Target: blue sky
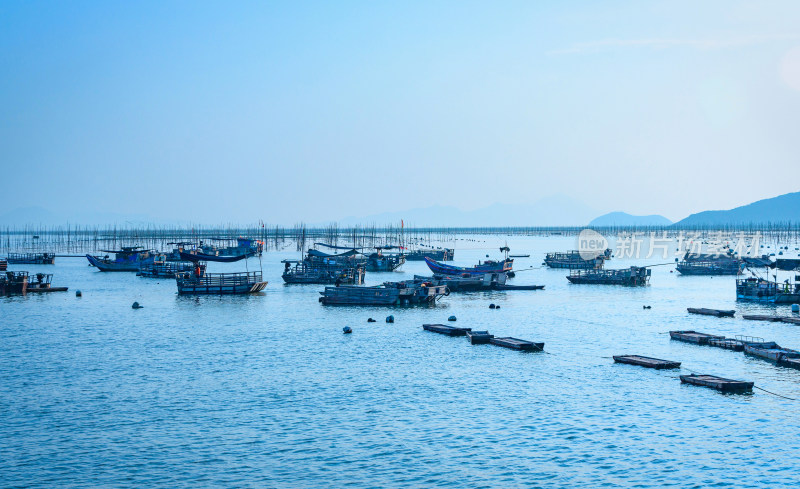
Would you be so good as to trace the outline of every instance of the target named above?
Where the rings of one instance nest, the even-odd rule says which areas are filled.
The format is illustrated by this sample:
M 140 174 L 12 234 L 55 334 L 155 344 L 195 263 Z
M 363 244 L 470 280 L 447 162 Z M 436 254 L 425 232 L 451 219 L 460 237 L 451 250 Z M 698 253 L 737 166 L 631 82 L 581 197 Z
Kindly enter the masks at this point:
M 730 207 L 800 189 L 800 2 L 435 2 L 4 2 L 0 6 L 0 163 L 5 183 L 0 202 L 4 210 L 33 203 L 66 214 L 97 210 L 210 222 L 316 222 L 435 205 L 473 209 L 495 202 L 529 204 L 549 195 L 565 194 L 602 211 L 622 210 L 639 214 L 661 213 L 674 220 L 699 210 Z

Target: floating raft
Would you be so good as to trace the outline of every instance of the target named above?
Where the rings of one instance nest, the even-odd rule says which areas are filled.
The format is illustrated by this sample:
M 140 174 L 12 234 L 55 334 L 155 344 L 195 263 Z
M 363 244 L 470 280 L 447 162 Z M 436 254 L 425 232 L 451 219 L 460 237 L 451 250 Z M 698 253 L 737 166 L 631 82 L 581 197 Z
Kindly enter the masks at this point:
M 433 332 L 449 336 L 464 336 L 471 331 L 471 328 L 455 327 L 450 326 L 441 324 L 423 324 L 423 330 Z
M 467 331 L 466 335 L 472 345 L 481 344 L 489 344 L 494 335 L 490 335 L 488 331 Z
M 491 344 L 511 349 L 522 351 L 543 351 L 544 343 L 537 343 L 516 338 L 510 337 L 503 337 L 499 338 L 495 337 L 490 339 Z
M 690 331 L 670 331 L 670 337 L 675 340 L 702 345 L 707 345 L 711 339 L 724 339 L 724 336 L 712 335 L 689 330 Z
M 680 378 L 682 383 L 712 388 L 722 392 L 737 393 L 751 392 L 755 383 L 751 382 L 727 379 L 711 375 L 702 375 L 692 374 L 690 375 L 681 375 Z
M 688 312 L 694 314 L 706 315 L 718 317 L 734 317 L 735 313 L 735 310 L 722 310 L 703 308 L 687 308 Z
M 779 316 L 759 315 L 742 315 L 743 319 L 748 320 L 765 321 L 776 322 L 780 322 L 790 318 L 784 318 Z
M 672 361 L 637 355 L 621 355 L 612 357 L 616 363 L 620 363 L 640 366 L 649 368 L 660 369 L 672 369 L 680 367 L 681 363 L 679 362 Z
M 707 344 L 710 346 L 740 352 L 744 350 L 744 342 L 740 340 L 736 339 L 726 338 L 713 338 L 708 340 Z

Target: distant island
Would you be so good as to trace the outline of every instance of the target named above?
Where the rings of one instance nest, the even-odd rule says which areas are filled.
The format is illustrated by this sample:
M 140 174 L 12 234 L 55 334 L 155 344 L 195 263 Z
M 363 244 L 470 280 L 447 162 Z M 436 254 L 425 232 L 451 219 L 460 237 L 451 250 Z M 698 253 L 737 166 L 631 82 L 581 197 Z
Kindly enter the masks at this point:
M 631 226 L 670 226 L 673 222 L 661 215 L 651 215 L 639 216 L 633 215 L 623 212 L 618 211 L 602 215 L 589 222 L 589 227 L 603 227 L 618 226 L 622 227 Z
M 705 226 L 710 227 L 725 225 L 761 225 L 769 223 L 795 223 L 800 224 L 800 191 L 762 200 L 728 210 L 720 210 L 706 211 L 693 214 L 675 224 L 676 227 L 693 226 L 701 227 Z

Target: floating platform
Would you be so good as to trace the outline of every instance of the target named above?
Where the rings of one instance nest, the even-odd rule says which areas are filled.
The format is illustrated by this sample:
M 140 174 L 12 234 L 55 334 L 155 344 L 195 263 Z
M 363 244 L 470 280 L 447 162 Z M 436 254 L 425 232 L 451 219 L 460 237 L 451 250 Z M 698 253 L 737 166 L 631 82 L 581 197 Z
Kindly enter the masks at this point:
M 620 355 L 612 357 L 616 363 L 620 363 L 640 366 L 648 368 L 659 369 L 669 369 L 680 368 L 681 362 L 672 361 L 637 355 Z
M 520 351 L 543 351 L 544 343 L 538 343 L 520 339 L 511 337 L 503 337 L 499 338 L 495 337 L 490 339 L 491 344 L 503 347 Z
M 788 323 L 793 324 L 800 325 L 800 318 L 792 317 L 785 317 L 781 319 L 783 323 Z
M 792 368 L 800 370 L 800 358 L 783 358 L 778 363 L 779 366 L 787 367 L 788 368 Z
M 729 338 L 713 338 L 708 340 L 707 344 L 710 346 L 740 352 L 744 350 L 744 344 L 741 340 Z
M 466 335 L 470 342 L 470 343 L 474 345 L 479 344 L 489 344 L 494 335 L 490 335 L 488 331 L 467 331 Z
M 471 331 L 471 328 L 455 327 L 450 326 L 441 324 L 423 324 L 423 330 L 433 332 L 449 336 L 464 336 Z
M 688 312 L 694 314 L 706 315 L 718 317 L 734 317 L 735 313 L 735 310 L 722 310 L 703 308 L 687 308 Z
M 687 331 L 670 331 L 670 337 L 675 340 L 702 345 L 707 345 L 711 339 L 724 339 L 724 336 L 706 334 L 689 330 Z
M 513 291 L 514 290 L 542 290 L 546 287 L 543 285 L 501 285 L 499 284 L 494 287 L 497 290 Z
M 773 342 L 757 344 L 745 344 L 744 350 L 745 354 L 773 362 L 779 364 L 785 359 L 800 358 L 800 352 L 790 349 L 783 348 Z
M 728 379 L 711 375 L 700 374 L 702 375 L 692 374 L 690 375 L 681 375 L 680 379 L 682 383 L 706 387 L 729 393 L 742 393 L 751 392 L 755 383 Z
M 765 321 L 775 322 L 779 322 L 783 321 L 789 318 L 784 318 L 779 316 L 761 315 L 743 315 L 742 318 L 746 320 Z

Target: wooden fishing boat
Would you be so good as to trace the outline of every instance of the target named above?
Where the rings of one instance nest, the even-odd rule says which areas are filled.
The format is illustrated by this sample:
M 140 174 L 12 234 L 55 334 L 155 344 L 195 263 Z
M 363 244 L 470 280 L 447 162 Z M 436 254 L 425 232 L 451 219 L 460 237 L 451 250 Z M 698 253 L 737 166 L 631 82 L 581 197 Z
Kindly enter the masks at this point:
M 378 286 L 366 287 L 352 286 L 326 287 L 318 301 L 325 305 L 364 305 L 387 306 L 430 304 L 449 293 L 446 286 L 438 286 L 426 283 L 418 284 L 403 282 L 388 282 Z
M 762 278 L 751 277 L 743 279 L 737 279 L 736 284 L 736 294 L 737 300 L 752 301 L 775 304 L 791 304 L 800 303 L 800 283 L 791 284 L 787 282 L 781 283 L 767 280 Z
M 263 242 L 261 241 L 242 237 L 238 237 L 234 246 L 221 247 L 205 244 L 202 240 L 197 247 L 197 252 L 206 256 L 229 257 L 241 257 L 260 256 L 263 251 Z M 213 238 L 218 241 L 229 241 L 229 238 Z
M 29 277 L 26 293 L 37 293 L 60 292 L 68 291 L 68 287 L 54 287 L 51 285 L 53 274 L 37 273 Z
M 603 267 L 606 256 L 602 252 L 593 258 L 587 259 L 577 250 L 566 252 L 554 252 L 546 254 L 544 262 L 549 268 L 577 270 L 598 269 Z
M 7 262 L 11 264 L 54 264 L 55 254 L 53 253 L 8 253 Z
M 696 261 L 689 262 L 685 261 L 679 262 L 676 266 L 677 271 L 683 275 L 736 275 L 741 274 L 744 267 L 742 261 L 730 259 L 729 260 L 711 261 L 702 262 Z
M 394 271 L 404 264 L 406 259 L 404 255 L 397 253 L 384 253 L 382 248 L 378 247 L 376 252 L 366 256 L 366 271 L 373 272 L 383 272 Z
M 362 266 L 366 267 L 366 258 L 355 249 L 351 249 L 342 253 L 336 254 L 330 254 L 314 249 L 309 249 L 306 254 L 303 260 L 307 265 L 314 267 L 341 268 L 354 268 L 358 266 Z
M 646 267 L 631 267 L 628 269 L 595 269 L 591 270 L 577 269 L 571 270 L 570 275 L 566 277 L 572 284 L 595 284 L 610 285 L 633 286 L 647 286 L 651 275 L 651 269 Z
M 158 260 L 150 263 L 143 264 L 136 275 L 146 278 L 173 278 L 180 273 L 193 272 L 199 265 L 204 273 L 206 267 L 205 263 L 197 263 L 190 261 L 176 261 Z
M 408 249 L 402 249 L 402 253 L 404 254 L 406 261 L 423 261 L 426 257 L 435 261 L 452 261 L 454 258 L 454 249 L 446 248 L 418 247 L 420 248 Z
M 0 275 L 0 295 L 15 295 L 19 294 L 23 295 L 27 293 L 28 277 L 28 272 L 24 271 L 6 271 Z
M 284 260 L 285 268 L 282 277 L 285 283 L 290 284 L 325 284 L 348 285 L 359 285 L 363 284 L 365 273 L 365 267 L 362 265 L 357 265 L 352 268 L 343 268 L 320 265 L 321 266 L 314 266 L 304 262 L 300 262 Z
M 488 273 L 483 275 L 475 274 L 464 274 L 468 276 L 452 276 L 435 274 L 430 277 L 415 275 L 412 281 L 419 282 L 428 282 L 438 285 L 443 285 L 447 286 L 450 292 L 461 292 L 495 290 L 539 290 L 544 289 L 544 285 L 510 285 L 506 283 L 507 274 Z
M 137 272 L 142 266 L 154 261 L 154 257 L 149 251 L 143 250 L 137 245 L 132 247 L 123 247 L 119 250 L 112 251 L 108 250 L 100 250 L 106 253 L 113 253 L 115 258 L 111 259 L 108 254 L 104 257 L 93 256 L 88 254 L 86 256 L 90 264 L 94 266 L 99 270 L 105 272 L 111 272 L 115 271 L 124 272 Z
M 507 258 L 501 261 L 487 260 L 472 267 L 459 267 L 438 262 L 429 258 L 425 257 L 424 260 L 429 268 L 434 274 L 438 274 L 454 276 L 464 276 L 464 274 L 476 274 L 483 275 L 489 273 L 506 273 L 511 271 L 513 266 L 513 259 Z
M 266 287 L 267 282 L 262 280 L 262 272 L 243 272 L 239 273 L 205 273 L 199 276 L 195 273 L 184 273 L 176 275 L 176 282 L 179 295 L 215 295 L 246 294 L 260 292 Z
M 184 252 L 179 252 L 182 261 L 191 261 L 195 262 L 202 261 L 208 261 L 226 263 L 236 262 L 247 258 L 248 254 L 244 254 L 235 256 L 221 256 L 213 255 L 197 252 L 192 253 Z

